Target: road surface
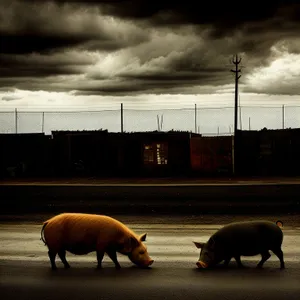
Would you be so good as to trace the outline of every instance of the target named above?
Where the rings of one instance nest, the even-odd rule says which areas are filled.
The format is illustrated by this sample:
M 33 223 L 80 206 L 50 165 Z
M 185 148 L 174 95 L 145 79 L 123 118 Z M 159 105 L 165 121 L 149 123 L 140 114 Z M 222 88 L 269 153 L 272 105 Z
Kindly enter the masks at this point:
M 46 178 L 22 178 L 1 180 L 0 185 L 48 185 L 52 186 L 63 185 L 88 185 L 93 186 L 97 185 L 112 186 L 138 186 L 142 185 L 146 186 L 149 185 L 153 186 L 162 185 L 173 186 L 184 185 L 188 186 L 199 185 L 237 185 L 274 184 L 300 184 L 300 177 L 276 177 L 258 177 L 236 178 L 225 177 L 221 178 L 214 177 L 212 178 L 196 178 L 190 177 L 186 178 L 170 177 L 130 178 L 92 178 L 94 177 L 86 178 Z
M 103 270 L 96 270 L 96 258 L 94 253 L 82 257 L 66 254 L 72 269 L 64 270 L 59 259 L 56 265 L 60 268 L 55 272 L 51 271 L 46 248 L 40 239 L 40 221 L 28 222 L 24 219 L 0 224 L 0 267 L 1 271 L 0 284 L 1 299 L 26 299 L 30 300 L 39 299 L 74 299 L 120 299 L 124 300 L 135 299 L 209 299 L 256 299 L 300 299 L 300 219 L 288 222 L 290 218 L 281 216 L 284 221 L 284 238 L 283 249 L 286 265 L 286 270 L 279 270 L 280 265 L 276 256 L 272 254 L 262 270 L 254 269 L 260 257 L 242 258 L 243 263 L 249 268 L 242 270 L 237 269 L 235 262 L 231 262 L 227 270 L 221 266 L 213 270 L 198 270 L 195 264 L 199 256 L 199 252 L 192 243 L 193 240 L 207 240 L 210 235 L 228 221 L 232 221 L 231 217 L 221 219 L 210 217 L 200 220 L 168 216 L 161 223 L 158 218 L 150 218 L 125 216 L 119 218 L 138 233 L 148 232 L 147 245 L 149 253 L 155 261 L 151 269 L 139 269 L 133 266 L 125 256 L 118 256 L 122 269 L 117 271 L 108 257 L 104 257 Z M 277 220 L 278 216 L 266 217 L 270 220 Z M 240 218 L 252 219 L 248 216 Z

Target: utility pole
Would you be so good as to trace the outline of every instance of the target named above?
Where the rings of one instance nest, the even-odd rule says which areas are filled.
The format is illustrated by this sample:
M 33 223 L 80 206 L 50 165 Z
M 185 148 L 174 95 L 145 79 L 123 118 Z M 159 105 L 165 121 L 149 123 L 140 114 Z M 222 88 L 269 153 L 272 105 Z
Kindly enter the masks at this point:
M 236 54 L 234 58 L 233 57 L 232 62 L 235 66 L 235 70 L 231 70 L 231 72 L 235 73 L 235 95 L 234 114 L 234 129 L 233 148 L 233 153 L 232 157 L 233 167 L 233 174 L 235 174 L 236 168 L 235 164 L 236 160 L 236 153 L 237 137 L 236 135 L 237 131 L 238 111 L 238 81 L 241 76 L 241 75 L 238 74 L 242 71 L 239 69 L 239 65 L 241 61 L 241 57 L 240 59 L 237 54 Z
M 123 117 L 123 103 L 121 103 L 121 133 L 123 133 L 124 120 Z

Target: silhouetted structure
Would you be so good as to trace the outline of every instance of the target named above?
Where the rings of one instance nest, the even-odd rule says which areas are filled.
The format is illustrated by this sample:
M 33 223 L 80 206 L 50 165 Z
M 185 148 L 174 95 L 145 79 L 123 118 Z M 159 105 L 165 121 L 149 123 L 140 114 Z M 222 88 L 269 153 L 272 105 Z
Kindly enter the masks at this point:
M 165 132 L 157 132 L 111 133 L 105 130 L 97 131 L 53 131 L 52 135 L 36 134 L 0 134 L 0 172 L 1 178 L 22 177 L 122 177 L 130 176 L 134 177 L 151 176 L 205 176 L 224 175 L 228 176 L 232 174 L 232 136 L 203 137 L 199 134 L 175 131 Z M 236 158 L 236 171 L 238 175 L 248 176 L 271 175 L 300 175 L 300 129 L 269 130 L 265 129 L 260 131 L 237 131 Z
M 197 137 L 191 138 L 190 142 L 191 156 L 191 170 L 192 174 L 201 175 L 232 174 L 232 136 L 221 136 L 219 137 Z
M 271 130 L 264 129 L 260 131 L 237 131 L 237 173 L 243 175 L 290 175 L 288 176 L 296 175 L 300 175 L 300 129 L 293 129 Z
M 51 146 L 51 136 L 47 136 L 43 134 L 38 133 L 36 134 L 0 134 L 0 177 L 7 177 L 40 176 L 47 176 L 50 172 L 50 165 L 51 163 L 49 159 L 52 155 Z
M 56 176 L 82 175 L 87 176 L 141 176 L 145 175 L 160 176 L 182 174 L 187 174 L 190 166 L 189 143 L 191 134 L 187 132 L 175 132 L 109 133 L 106 131 L 85 131 L 79 132 L 59 131 L 53 133 L 53 142 L 54 172 Z

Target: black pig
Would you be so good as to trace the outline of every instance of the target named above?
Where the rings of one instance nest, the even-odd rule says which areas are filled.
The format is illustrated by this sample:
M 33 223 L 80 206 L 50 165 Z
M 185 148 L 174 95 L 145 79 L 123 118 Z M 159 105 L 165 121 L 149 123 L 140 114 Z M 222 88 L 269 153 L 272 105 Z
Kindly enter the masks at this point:
M 200 257 L 196 264 L 200 268 L 206 268 L 214 266 L 218 264 L 224 260 L 224 265 L 227 266 L 233 257 L 236 261 L 239 267 L 244 267 L 241 261 L 241 256 L 254 256 L 260 254 L 262 258 L 257 267 L 261 269 L 263 265 L 271 256 L 269 249 L 280 259 L 280 268 L 284 270 L 285 266 L 282 248 L 283 234 L 281 228 L 283 224 L 280 220 L 275 223 L 268 221 L 245 221 L 243 222 L 236 222 L 228 224 L 213 234 L 206 243 L 200 242 L 194 242 L 197 248 L 201 248 Z

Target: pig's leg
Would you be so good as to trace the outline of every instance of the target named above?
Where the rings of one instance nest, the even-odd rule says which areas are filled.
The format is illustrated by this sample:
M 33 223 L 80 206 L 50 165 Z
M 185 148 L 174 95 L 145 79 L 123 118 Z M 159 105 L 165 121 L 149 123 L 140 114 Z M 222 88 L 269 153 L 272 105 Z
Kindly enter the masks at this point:
M 104 255 L 104 251 L 97 250 L 97 264 L 98 262 L 97 267 L 97 269 L 101 269 L 102 267 L 102 262 Z
M 260 262 L 258 263 L 257 268 L 262 268 L 263 265 L 271 256 L 269 252 L 270 251 L 266 251 L 262 253 L 261 254 L 262 257 Z
M 239 268 L 244 268 L 246 267 L 242 264 L 240 256 L 234 256 L 234 258 L 236 261 Z
M 100 239 L 97 242 L 96 252 L 97 254 L 97 269 L 102 269 L 102 262 L 105 252 L 105 247 L 106 243 Z
M 55 261 L 56 256 L 56 252 L 50 250 L 49 249 L 48 254 L 50 261 L 52 270 L 56 270 L 57 268 Z
M 107 249 L 106 252 L 112 261 L 114 262 L 116 270 L 117 269 L 121 269 L 121 267 L 117 259 L 117 255 L 116 251 L 110 248 L 111 249 Z
M 228 266 L 230 261 L 231 261 L 231 257 L 227 258 L 224 260 L 224 266 L 227 267 Z
M 58 252 L 58 255 L 63 263 L 65 268 L 68 269 L 70 268 L 70 266 L 66 259 L 66 251 L 64 250 L 62 250 Z
M 283 257 L 283 253 L 281 249 L 279 248 L 280 249 L 272 250 L 272 252 L 279 258 L 280 262 L 280 269 L 284 269 L 285 267 L 284 259 Z

